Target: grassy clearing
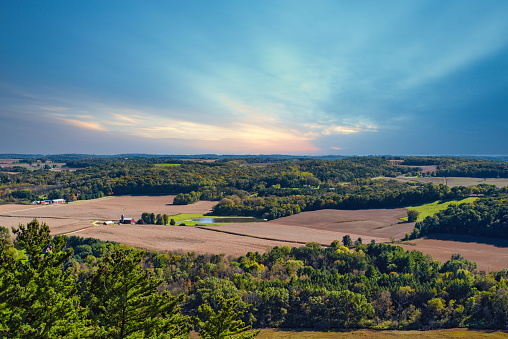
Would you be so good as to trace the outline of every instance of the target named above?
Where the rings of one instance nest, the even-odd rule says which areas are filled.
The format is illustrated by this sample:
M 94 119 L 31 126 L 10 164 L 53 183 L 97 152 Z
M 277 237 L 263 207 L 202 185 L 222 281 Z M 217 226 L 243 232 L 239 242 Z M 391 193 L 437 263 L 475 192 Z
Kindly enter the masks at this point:
M 472 203 L 479 198 L 476 197 L 470 197 L 460 200 L 452 200 L 448 201 L 438 200 L 434 202 L 426 204 L 420 205 L 411 206 L 407 206 L 406 209 L 411 210 L 415 210 L 420 212 L 417 221 L 420 221 L 424 219 L 428 216 L 432 216 L 440 211 L 445 209 L 452 204 Z M 407 221 L 407 217 L 404 217 L 403 220 Z
M 470 330 L 459 329 L 447 330 L 423 331 L 375 331 L 369 330 L 341 331 L 325 332 L 292 330 L 294 331 L 287 331 L 272 329 L 263 329 L 256 338 L 263 339 L 287 338 L 296 339 L 319 339 L 352 338 L 365 338 L 384 339 L 405 338 L 412 337 L 422 339 L 429 339 L 454 338 L 452 339 L 467 338 L 493 339 L 500 338 L 508 338 L 508 333 L 500 331 L 492 331 Z

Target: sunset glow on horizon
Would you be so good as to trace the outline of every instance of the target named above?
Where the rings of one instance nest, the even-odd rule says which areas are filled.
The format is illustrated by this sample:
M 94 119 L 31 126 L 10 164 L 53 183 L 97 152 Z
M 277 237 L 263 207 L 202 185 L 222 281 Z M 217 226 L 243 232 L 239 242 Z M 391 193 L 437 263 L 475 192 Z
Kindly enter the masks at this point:
M 505 132 L 508 127 L 508 3 L 504 1 L 387 1 L 383 2 L 293 1 L 139 2 L 42 2 L 19 0 L 0 3 L 1 46 L 0 61 L 0 153 L 82 153 L 105 154 L 129 153 L 178 154 L 377 154 L 508 154 Z

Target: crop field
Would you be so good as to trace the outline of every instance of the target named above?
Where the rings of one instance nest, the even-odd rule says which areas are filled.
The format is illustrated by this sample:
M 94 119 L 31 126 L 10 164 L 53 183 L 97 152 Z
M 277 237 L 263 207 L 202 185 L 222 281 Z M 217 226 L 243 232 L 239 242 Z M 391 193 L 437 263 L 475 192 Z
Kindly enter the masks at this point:
M 407 250 L 415 250 L 432 255 L 433 259 L 444 262 L 450 258 L 452 254 L 459 253 L 463 255 L 466 259 L 476 262 L 479 270 L 490 271 L 497 271 L 503 269 L 508 268 L 508 240 L 476 237 L 474 236 L 443 234 L 432 234 L 425 238 L 417 239 L 398 244 Z
M 27 163 L 19 163 L 20 159 L 0 159 L 0 166 L 9 167 L 17 166 L 18 167 L 22 167 L 31 170 L 36 170 L 47 164 L 53 168 L 49 169 L 52 171 L 70 170 L 74 170 L 76 169 L 64 168 L 62 167 L 66 164 L 64 163 L 58 163 L 49 161 L 46 163 L 40 163 L 35 162 L 31 165 Z M 11 173 L 15 173 L 17 172 L 13 172 Z
M 266 222 L 258 222 L 196 227 L 189 226 L 135 225 L 101 225 L 104 220 L 119 221 L 121 214 L 138 220 L 143 212 L 175 216 L 175 221 L 210 213 L 216 202 L 201 201 L 191 205 L 172 205 L 174 196 L 116 196 L 67 204 L 46 206 L 26 205 L 0 205 L 0 225 L 8 227 L 29 223 L 34 217 L 49 225 L 53 234 L 67 234 L 119 242 L 138 247 L 154 250 L 177 250 L 230 255 L 242 255 L 249 251 L 263 252 L 271 247 L 280 245 L 301 246 L 308 242 L 316 242 L 328 246 L 333 240 L 342 240 L 343 235 L 350 235 L 354 241 L 360 236 L 365 244 L 373 240 L 380 242 L 388 242 L 401 239 L 414 228 L 414 223 L 403 222 L 399 219 L 407 215 L 406 209 L 337 210 L 325 210 L 306 212 Z M 408 250 L 417 250 L 430 254 L 437 260 L 446 261 L 455 253 L 462 253 L 466 259 L 477 262 L 481 270 L 491 271 L 508 267 L 508 244 L 473 238 L 458 238 L 434 237 L 430 239 L 419 239 L 402 243 L 403 247 Z
M 417 167 L 422 169 L 421 173 L 429 173 L 436 172 L 437 170 L 437 165 L 416 166 L 410 165 L 397 165 L 399 166 L 412 168 Z
M 461 177 L 430 177 L 410 178 L 402 176 L 398 176 L 395 180 L 407 182 L 418 182 L 423 183 L 442 184 L 446 185 L 450 187 L 461 186 L 472 186 L 480 184 L 490 184 L 495 186 L 500 187 L 508 186 L 508 178 L 483 178 Z M 387 179 L 395 179 L 393 178 L 384 178 Z
M 162 214 L 175 215 L 181 213 L 192 213 L 204 214 L 209 213 L 216 202 L 205 201 L 201 201 L 191 205 L 173 205 L 174 196 L 119 196 L 92 200 L 80 201 L 68 204 L 39 206 L 33 205 L 0 205 L 0 225 L 5 226 L 16 226 L 20 223 L 25 223 L 35 218 L 45 222 L 51 227 L 53 234 L 60 234 L 75 231 L 82 228 L 91 226 L 93 221 L 103 221 L 107 220 L 118 221 L 122 215 L 138 220 L 143 212 Z
M 113 225 L 107 226 L 99 225 L 101 226 L 91 227 L 74 234 L 83 237 L 91 237 L 103 240 L 115 241 L 127 244 L 132 246 L 161 251 L 171 251 L 175 250 L 188 251 L 194 251 L 200 253 L 224 254 L 236 256 L 244 255 L 249 251 L 265 252 L 270 247 L 286 245 L 293 246 L 303 246 L 303 244 L 294 243 L 282 241 L 271 241 L 269 240 L 210 231 L 205 229 L 191 226 L 135 225 Z
M 327 246 L 334 240 L 341 240 L 344 235 L 350 235 L 354 241 L 360 236 L 364 243 L 374 240 L 378 242 L 389 242 L 391 237 L 398 239 L 403 238 L 405 234 L 413 229 L 414 223 L 401 222 L 400 218 L 408 214 L 405 209 L 381 209 L 359 210 L 336 210 L 329 209 L 323 210 L 306 212 L 261 223 L 237 224 L 225 225 L 214 227 L 214 229 L 257 237 L 262 237 L 300 242 L 317 242 Z

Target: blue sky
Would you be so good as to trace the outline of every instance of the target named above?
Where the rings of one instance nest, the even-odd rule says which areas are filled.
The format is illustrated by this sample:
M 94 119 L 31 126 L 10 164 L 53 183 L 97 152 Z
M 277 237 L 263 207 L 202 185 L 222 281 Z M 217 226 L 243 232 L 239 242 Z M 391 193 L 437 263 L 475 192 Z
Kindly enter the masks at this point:
M 508 154 L 508 1 L 430 1 L 232 1 L 49 1 L 0 1 L 0 153 L 82 153 L 105 154 L 129 153 L 184 154 L 216 153 L 221 154 L 379 154 L 454 155 Z

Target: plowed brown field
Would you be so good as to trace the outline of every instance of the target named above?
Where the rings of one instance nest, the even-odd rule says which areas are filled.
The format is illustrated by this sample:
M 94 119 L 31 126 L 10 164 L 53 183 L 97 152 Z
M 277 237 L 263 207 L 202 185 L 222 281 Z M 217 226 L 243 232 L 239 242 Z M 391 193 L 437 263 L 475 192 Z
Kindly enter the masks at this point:
M 497 239 L 458 235 L 432 234 L 427 238 L 414 240 L 400 245 L 407 250 L 416 250 L 425 253 L 431 254 L 434 259 L 442 262 L 447 261 L 453 254 L 458 253 L 462 254 L 467 259 L 476 262 L 479 270 L 490 271 L 497 271 L 503 269 L 508 268 L 508 240 Z
M 48 224 L 54 234 L 68 234 L 114 241 L 154 250 L 178 250 L 231 255 L 242 255 L 249 251 L 264 251 L 271 247 L 280 245 L 299 246 L 311 241 L 327 245 L 347 234 L 355 240 L 360 236 L 365 244 L 373 240 L 380 242 L 400 239 L 414 227 L 414 223 L 401 223 L 400 218 L 408 214 L 405 209 L 337 210 L 324 210 L 307 212 L 266 222 L 212 226 L 198 228 L 149 225 L 100 225 L 94 226 L 93 222 L 108 220 L 118 221 L 121 215 L 137 219 L 145 212 L 173 215 L 181 213 L 209 213 L 216 202 L 203 201 L 190 205 L 172 205 L 174 196 L 119 196 L 68 204 L 44 206 L 26 205 L 0 205 L 0 225 L 10 227 L 21 223 L 25 224 L 35 218 Z M 488 271 L 508 268 L 508 243 L 470 238 L 433 237 L 435 239 L 419 239 L 401 245 L 408 250 L 417 250 L 430 254 L 437 260 L 446 261 L 455 253 L 461 253 L 465 258 L 477 262 L 479 269 Z

